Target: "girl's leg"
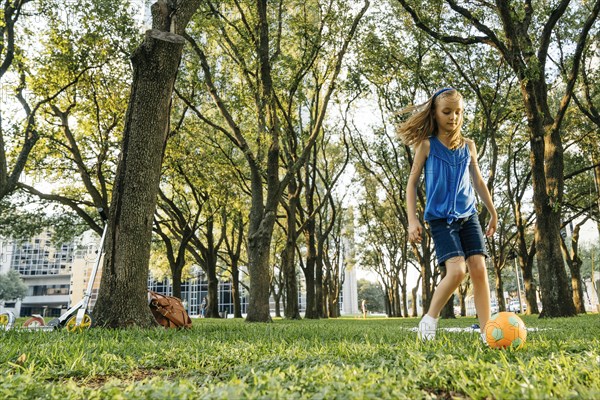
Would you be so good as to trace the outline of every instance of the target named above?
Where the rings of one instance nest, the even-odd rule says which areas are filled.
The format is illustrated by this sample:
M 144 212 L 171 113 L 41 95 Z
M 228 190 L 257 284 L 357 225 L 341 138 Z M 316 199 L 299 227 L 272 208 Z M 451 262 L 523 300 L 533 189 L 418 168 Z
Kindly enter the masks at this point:
M 446 274 L 437 287 L 432 298 L 427 314 L 424 315 L 419 324 L 417 332 L 417 337 L 424 341 L 434 339 L 436 334 L 437 326 L 437 319 L 443 307 L 464 278 L 466 273 L 465 260 L 463 256 L 458 256 L 445 261 L 446 270 Z
M 428 315 L 433 318 L 438 318 L 441 311 L 451 296 L 464 279 L 466 272 L 465 260 L 462 256 L 458 256 L 445 260 L 446 274 L 439 284 L 436 288 L 431 301 L 427 314 Z
M 483 329 L 490 318 L 490 294 L 487 270 L 485 263 L 485 257 L 480 254 L 476 254 L 467 258 L 467 265 L 473 286 L 474 300 L 480 326 L 483 333 Z

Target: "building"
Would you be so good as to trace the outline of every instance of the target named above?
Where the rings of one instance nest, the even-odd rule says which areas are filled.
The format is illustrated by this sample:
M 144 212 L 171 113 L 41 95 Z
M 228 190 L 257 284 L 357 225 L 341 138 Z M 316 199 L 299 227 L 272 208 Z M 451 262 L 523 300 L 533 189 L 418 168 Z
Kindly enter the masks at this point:
M 3 271 L 14 270 L 18 271 L 28 287 L 27 293 L 24 298 L 13 303 L 5 303 L 4 308 L 13 312 L 17 315 L 27 316 L 34 314 L 39 314 L 50 317 L 60 316 L 63 310 L 67 307 L 69 300 L 69 292 L 74 251 L 74 243 L 55 245 L 52 241 L 52 233 L 44 233 L 29 240 L 17 240 L 11 241 L 3 240 L 0 247 Z
M 11 311 L 16 315 L 24 317 L 38 314 L 48 317 L 58 317 L 72 305 L 77 304 L 84 296 L 98 255 L 99 237 L 92 231 L 88 231 L 72 242 L 55 245 L 52 241 L 52 233 L 44 233 L 29 240 L 0 240 L 0 272 L 6 272 L 11 269 L 18 271 L 28 287 L 27 295 L 22 299 L 4 305 L 0 312 Z M 191 278 L 182 283 L 182 298 L 190 316 L 200 315 L 200 304 L 208 292 L 208 283 L 202 270 L 198 268 Z M 343 285 L 340 297 L 340 309 L 342 315 L 358 314 L 356 271 L 346 270 L 343 276 Z M 226 314 L 233 314 L 233 302 L 231 282 L 224 280 L 219 283 L 219 313 Z M 150 277 L 148 283 L 149 289 L 165 295 L 172 295 L 172 286 L 169 279 L 159 281 Z M 92 311 L 96 301 L 101 278 L 101 264 L 93 284 L 88 309 Z M 300 312 L 303 312 L 306 304 L 304 282 L 301 277 L 299 295 Z M 246 314 L 247 296 L 242 288 L 241 303 L 242 313 Z M 274 313 L 274 302 L 271 300 L 272 309 Z

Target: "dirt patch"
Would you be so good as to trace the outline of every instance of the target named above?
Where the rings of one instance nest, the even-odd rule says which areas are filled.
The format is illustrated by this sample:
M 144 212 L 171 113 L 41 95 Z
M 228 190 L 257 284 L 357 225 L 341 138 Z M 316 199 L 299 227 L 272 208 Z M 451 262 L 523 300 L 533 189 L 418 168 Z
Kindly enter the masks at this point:
M 151 378 L 155 376 L 159 376 L 163 370 L 157 369 L 137 369 L 126 374 L 116 375 L 97 375 L 83 378 L 73 379 L 82 386 L 92 389 L 97 389 L 102 387 L 109 381 L 117 380 L 121 381 L 125 384 L 136 382 Z

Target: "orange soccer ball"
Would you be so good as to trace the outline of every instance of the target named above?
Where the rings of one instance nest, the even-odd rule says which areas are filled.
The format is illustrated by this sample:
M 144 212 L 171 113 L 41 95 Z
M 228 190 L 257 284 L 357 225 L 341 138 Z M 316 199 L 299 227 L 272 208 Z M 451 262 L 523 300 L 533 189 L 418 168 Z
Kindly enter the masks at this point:
M 492 348 L 502 349 L 510 347 L 515 348 L 519 348 L 523 346 L 526 340 L 527 332 L 525 325 L 521 319 L 514 312 L 499 312 L 499 313 L 492 315 L 490 319 L 486 324 L 484 328 L 485 337 L 488 345 Z

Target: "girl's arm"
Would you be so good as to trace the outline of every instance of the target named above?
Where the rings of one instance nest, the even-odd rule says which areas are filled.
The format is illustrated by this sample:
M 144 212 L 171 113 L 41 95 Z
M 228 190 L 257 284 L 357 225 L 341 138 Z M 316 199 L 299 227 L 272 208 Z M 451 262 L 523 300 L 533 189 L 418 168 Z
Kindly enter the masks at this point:
M 413 242 L 421 242 L 423 229 L 421 224 L 416 214 L 417 188 L 425 161 L 429 153 L 429 140 L 427 139 L 415 146 L 415 155 L 410 174 L 408 179 L 406 196 L 407 200 L 408 228 L 409 240 Z
M 490 193 L 484 181 L 478 164 L 476 147 L 474 142 L 468 139 L 468 143 L 471 155 L 471 162 L 469 168 L 474 188 L 490 214 L 491 217 L 486 232 L 486 236 L 490 237 L 497 231 L 498 216 Z

